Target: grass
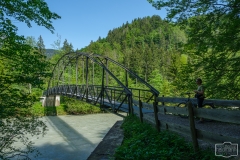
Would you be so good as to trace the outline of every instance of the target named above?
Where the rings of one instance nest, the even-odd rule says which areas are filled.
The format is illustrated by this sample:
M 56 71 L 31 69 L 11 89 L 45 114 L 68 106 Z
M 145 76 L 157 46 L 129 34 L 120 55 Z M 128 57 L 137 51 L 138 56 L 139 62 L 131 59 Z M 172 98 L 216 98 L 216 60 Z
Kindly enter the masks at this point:
M 61 106 L 53 107 L 43 107 L 41 102 L 37 102 L 33 105 L 32 112 L 33 114 L 37 116 L 53 115 L 66 115 L 69 113 L 66 110 L 66 105 L 64 104 L 59 105 Z
M 65 115 L 72 115 L 87 114 L 101 113 L 105 112 L 101 110 L 100 107 L 94 105 L 81 101 L 79 101 L 75 99 L 71 99 L 67 97 L 61 97 L 61 105 L 56 107 L 43 107 L 41 102 L 36 102 L 33 106 L 30 112 L 33 114 L 37 116 L 46 116 Z M 29 111 L 24 110 L 26 111 L 24 112 L 29 112 Z
M 212 151 L 208 150 L 200 150 L 195 154 L 192 145 L 187 142 L 181 137 L 175 133 L 168 131 L 163 131 L 159 132 L 148 123 L 141 123 L 136 116 L 129 116 L 125 118 L 125 119 L 121 127 L 123 128 L 124 132 L 124 140 L 122 145 L 116 149 L 115 156 L 114 154 L 116 160 L 175 160 L 213 160 L 224 159 L 221 157 L 216 157 Z

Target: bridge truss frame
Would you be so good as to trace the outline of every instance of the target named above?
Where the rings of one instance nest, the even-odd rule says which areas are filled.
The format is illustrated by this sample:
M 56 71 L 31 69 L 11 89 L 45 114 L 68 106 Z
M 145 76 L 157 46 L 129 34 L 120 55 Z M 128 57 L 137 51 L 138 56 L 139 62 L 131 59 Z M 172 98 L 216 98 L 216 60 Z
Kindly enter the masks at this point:
M 48 82 L 48 87 L 44 94 L 47 97 L 53 95 L 55 99 L 58 94 L 77 98 L 78 99 L 95 104 L 100 103 L 100 107 L 104 107 L 106 103 L 111 106 L 112 110 L 116 112 L 120 109 L 123 104 L 127 102 L 128 106 L 128 110 L 130 114 L 133 113 L 133 91 L 138 92 L 138 96 L 135 96 L 138 100 L 143 99 L 140 92 L 147 92 L 152 93 L 150 97 L 145 100 L 148 102 L 152 99 L 155 103 L 160 91 L 157 90 L 144 80 L 132 71 L 116 61 L 106 56 L 101 55 L 97 54 L 90 54 L 82 52 L 71 52 L 62 56 L 53 67 L 52 74 Z M 101 85 L 89 85 L 89 59 L 93 65 L 93 76 L 94 74 L 94 64 L 96 64 L 102 68 L 102 81 Z M 63 76 L 67 66 L 76 64 L 76 84 L 72 84 L 62 85 L 60 83 L 65 81 Z M 125 71 L 125 85 L 108 69 L 109 62 L 119 67 Z M 130 75 L 146 86 L 148 89 L 144 89 L 128 88 L 128 75 Z M 83 80 L 85 84 L 78 85 L 78 64 L 79 60 L 82 60 L 83 72 Z M 108 81 L 108 77 L 109 75 L 116 81 L 119 86 L 109 86 Z M 56 72 L 58 75 L 57 83 L 56 84 L 55 76 Z M 121 103 L 115 108 L 116 104 L 114 103 L 117 101 Z M 84 74 L 84 59 L 86 69 Z M 63 66 L 63 68 L 59 68 Z

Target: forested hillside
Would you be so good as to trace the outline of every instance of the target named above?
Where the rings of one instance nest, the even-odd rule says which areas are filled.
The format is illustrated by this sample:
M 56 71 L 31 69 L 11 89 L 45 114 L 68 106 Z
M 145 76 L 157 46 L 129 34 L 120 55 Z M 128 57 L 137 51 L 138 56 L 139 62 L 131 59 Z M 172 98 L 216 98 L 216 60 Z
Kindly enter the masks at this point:
M 109 57 L 125 65 L 159 90 L 161 95 L 170 96 L 183 96 L 183 92 L 192 91 L 196 89 L 195 79 L 199 77 L 203 79 L 203 82 L 206 88 L 206 96 L 209 98 L 232 99 L 239 99 L 239 74 L 230 69 L 226 72 L 221 72 L 221 68 L 216 69 L 214 65 L 223 63 L 222 59 L 217 59 L 213 57 L 212 53 L 206 50 L 205 54 L 201 55 L 195 54 L 193 47 L 186 45 L 188 34 L 187 30 L 181 30 L 177 24 L 172 24 L 162 19 L 159 16 L 155 15 L 156 16 L 134 19 L 131 23 L 127 22 L 118 28 L 109 31 L 107 37 L 103 38 L 100 37 L 96 42 L 92 42 L 89 46 L 80 50 L 81 51 L 89 53 L 98 53 Z M 225 57 L 224 65 L 229 60 L 235 57 Z M 239 57 L 239 53 L 236 57 L 235 58 Z M 234 75 L 234 78 L 230 77 Z
M 46 53 L 45 53 L 47 57 L 51 57 L 55 54 L 56 50 L 52 49 L 46 49 Z
M 161 92 L 161 94 L 168 95 L 173 95 L 175 89 L 172 83 L 175 81 L 180 65 L 186 63 L 186 56 L 181 54 L 182 44 L 186 41 L 186 37 L 183 31 L 181 31 L 178 26 L 174 26 L 163 20 L 158 16 L 154 15 L 156 16 L 135 19 L 130 23 L 127 22 L 120 27 L 109 31 L 109 32 L 106 38 L 99 38 L 97 42 L 93 42 L 88 46 L 80 51 L 102 54 L 107 56 L 123 64 L 129 68 L 147 81 Z

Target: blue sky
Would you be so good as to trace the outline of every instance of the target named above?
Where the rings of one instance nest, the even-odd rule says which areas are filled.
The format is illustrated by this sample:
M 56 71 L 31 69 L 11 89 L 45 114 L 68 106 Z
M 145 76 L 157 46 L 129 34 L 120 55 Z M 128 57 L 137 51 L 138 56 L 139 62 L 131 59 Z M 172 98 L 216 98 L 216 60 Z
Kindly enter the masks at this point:
M 44 41 L 45 47 L 48 49 L 53 48 L 52 44 L 59 39 L 56 35 L 61 35 L 61 47 L 64 40 L 67 39 L 67 41 L 73 45 L 74 49 L 79 49 L 84 47 L 88 45 L 91 41 L 96 41 L 99 36 L 103 38 L 107 36 L 109 30 L 119 27 L 124 23 L 128 22 L 130 23 L 136 18 L 142 18 L 147 16 L 158 15 L 163 19 L 165 18 L 166 14 L 166 10 L 157 10 L 146 0 L 80 0 L 45 0 L 47 3 L 51 11 L 56 13 L 62 17 L 60 19 L 53 21 L 53 25 L 55 29 L 54 34 L 45 28 L 32 24 L 32 28 L 28 28 L 25 23 L 14 23 L 18 28 L 18 34 L 26 36 L 33 36 L 37 40 L 40 35 L 41 35 Z

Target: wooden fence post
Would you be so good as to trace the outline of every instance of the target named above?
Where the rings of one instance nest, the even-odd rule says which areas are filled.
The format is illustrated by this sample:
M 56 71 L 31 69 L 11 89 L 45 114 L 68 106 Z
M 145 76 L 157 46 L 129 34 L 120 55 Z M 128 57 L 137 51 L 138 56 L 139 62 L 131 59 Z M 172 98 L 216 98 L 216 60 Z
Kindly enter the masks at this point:
M 197 152 L 199 148 L 197 138 L 197 134 L 195 126 L 194 117 L 193 109 L 192 107 L 192 103 L 190 102 L 187 103 L 189 114 L 189 119 L 190 127 L 191 135 L 193 143 L 194 151 Z
M 163 101 L 162 100 L 162 105 L 164 108 L 164 115 L 166 115 L 166 108 L 163 106 L 165 105 L 164 100 L 164 95 L 162 95 Z
M 162 106 L 166 105 L 165 104 L 164 101 L 162 101 Z M 164 95 L 162 95 L 163 100 L 164 98 Z
M 143 101 L 139 100 L 139 109 L 140 119 L 141 123 L 143 123 L 143 119 L 142 106 L 142 102 Z
M 157 131 L 160 132 L 160 124 L 158 118 L 158 111 L 157 104 L 158 104 L 156 100 L 156 97 L 153 103 L 154 111 L 155 120 L 156 126 Z

